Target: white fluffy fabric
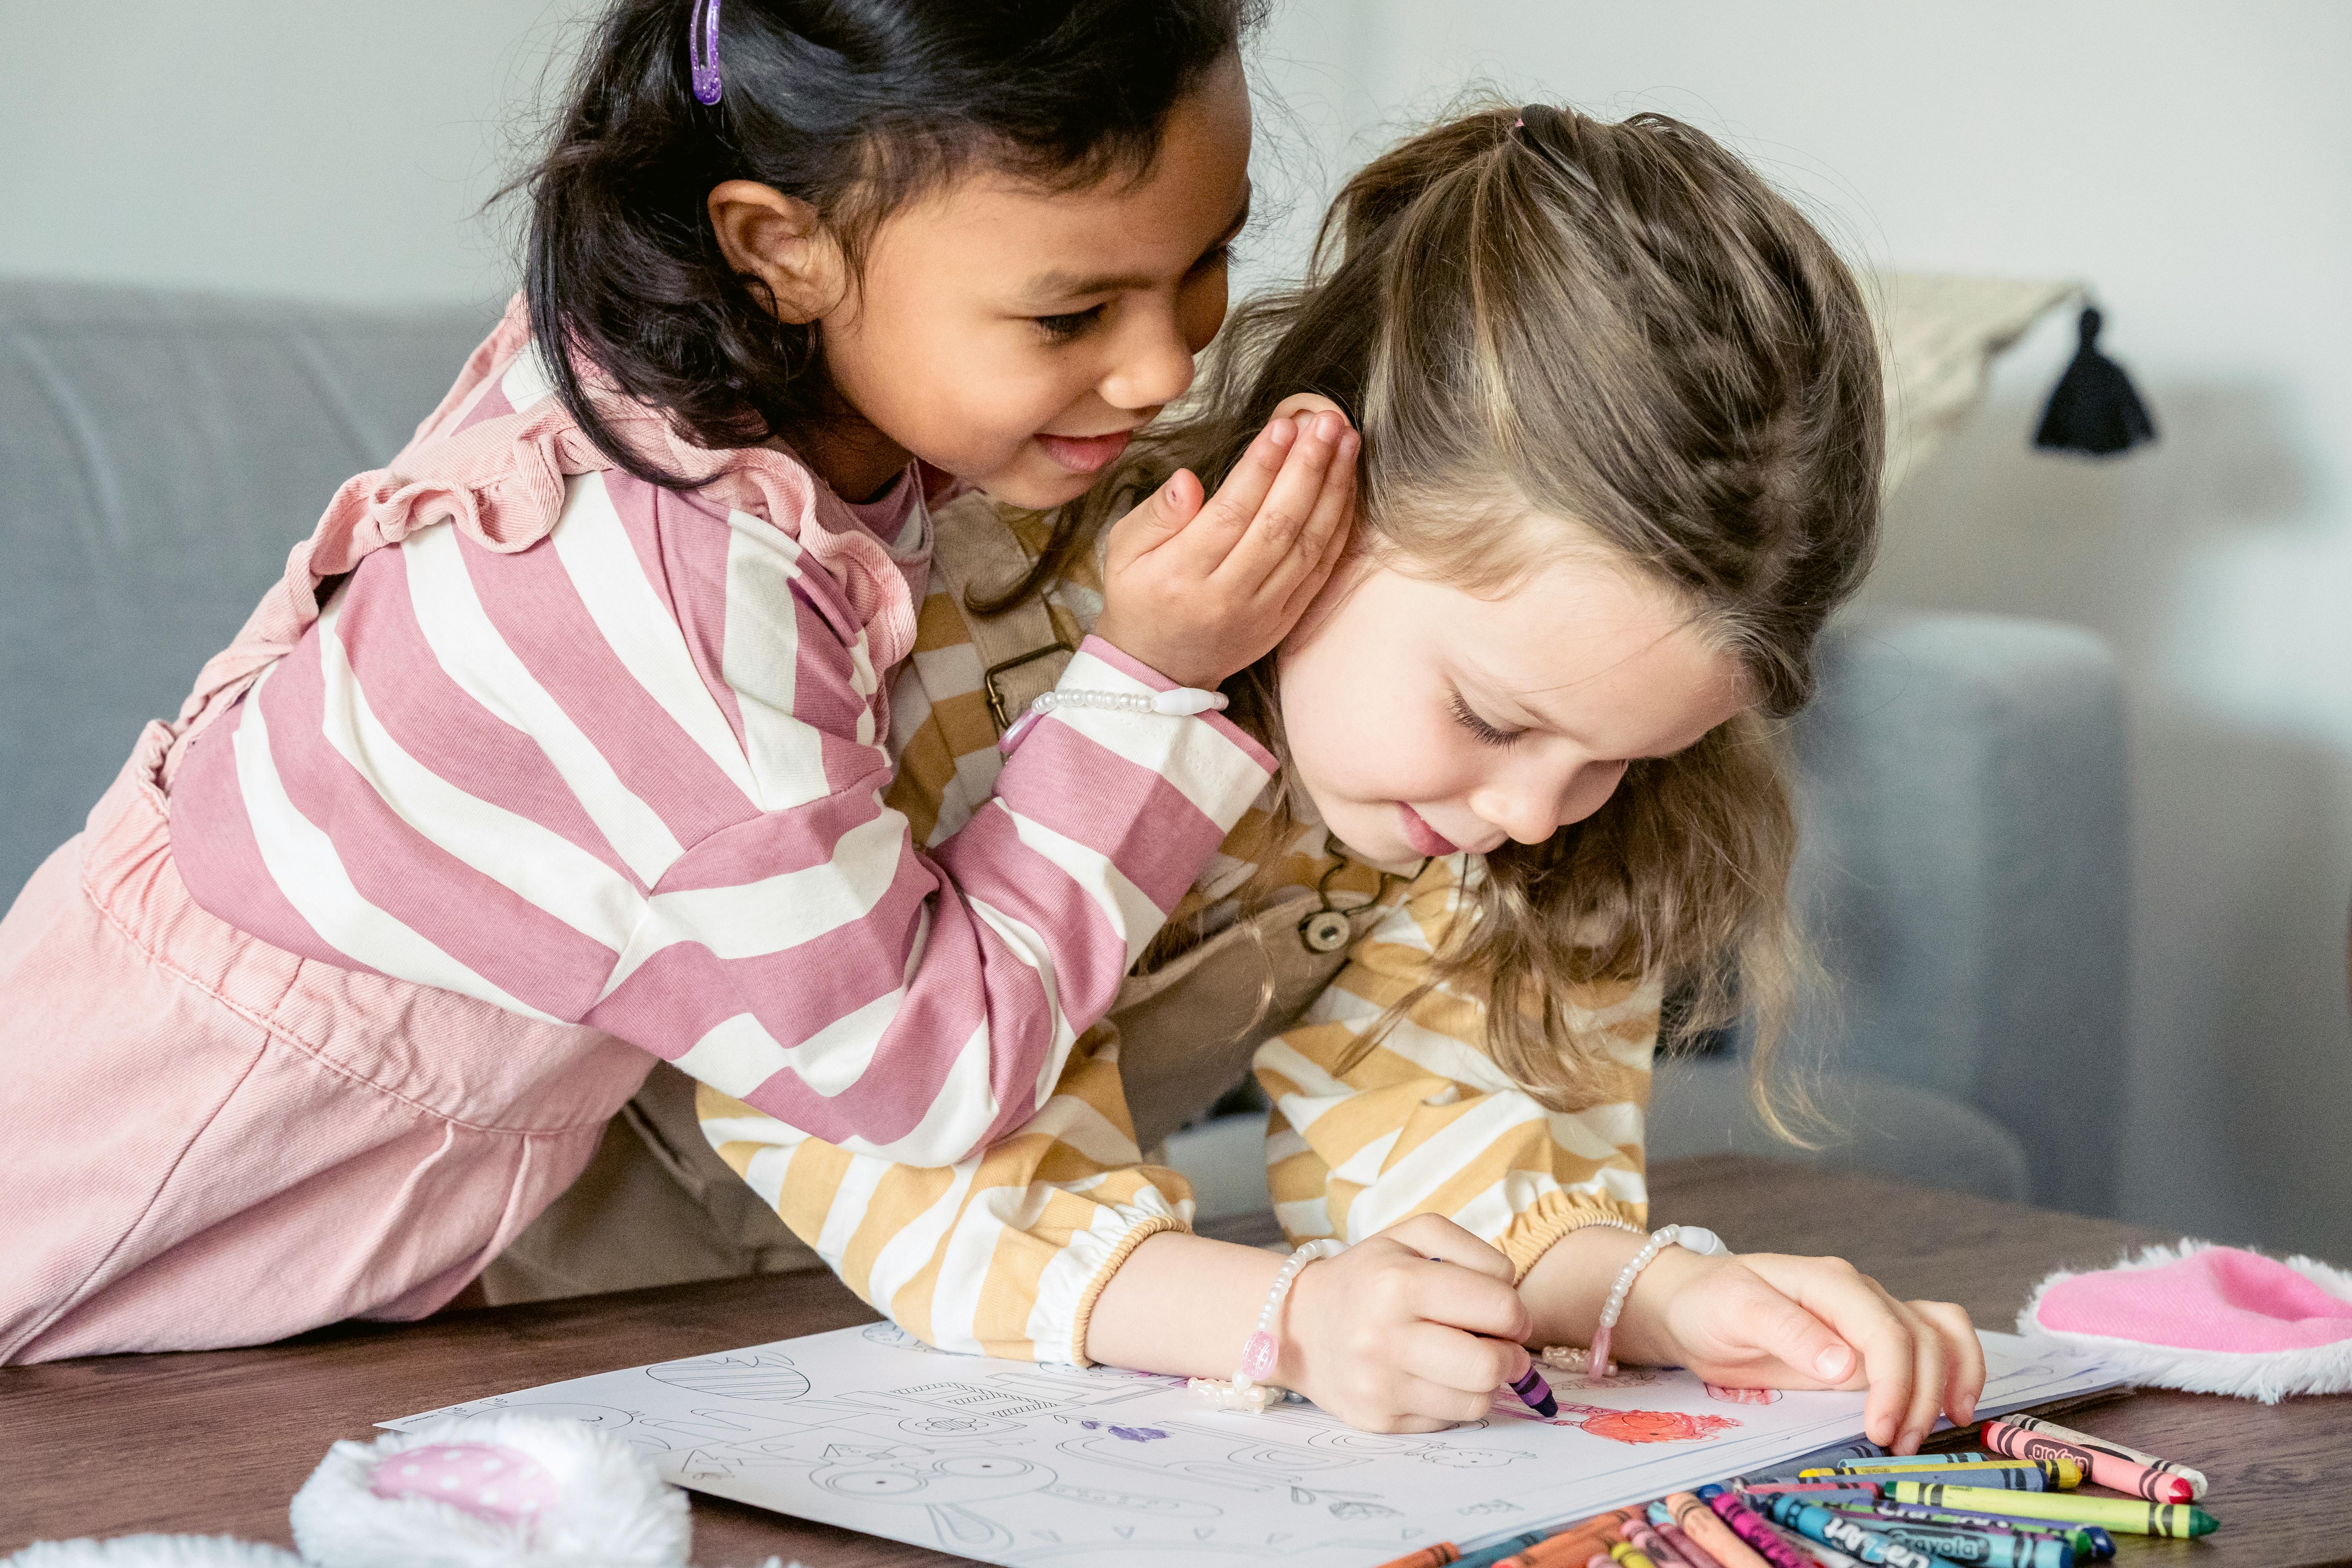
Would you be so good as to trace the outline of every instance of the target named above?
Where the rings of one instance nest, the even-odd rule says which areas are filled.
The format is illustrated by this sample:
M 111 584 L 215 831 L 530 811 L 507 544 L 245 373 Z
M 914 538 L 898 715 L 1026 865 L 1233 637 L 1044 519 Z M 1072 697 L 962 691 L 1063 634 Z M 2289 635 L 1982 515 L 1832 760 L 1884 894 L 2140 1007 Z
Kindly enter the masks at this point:
M 2096 1354 L 2136 1384 L 2248 1397 L 2271 1405 L 2288 1395 L 2352 1392 L 2352 1339 L 2307 1349 L 2258 1352 L 2236 1352 L 2189 1349 L 2049 1328 L 2040 1321 L 2039 1311 L 2047 1292 L 2078 1274 L 2063 1269 L 2041 1281 L 2018 1316 L 2018 1331 L 2026 1338 L 2072 1345 Z M 2171 1264 L 2210 1249 L 2214 1244 L 2186 1239 L 2176 1245 L 2154 1245 L 2113 1265 L 2116 1269 L 2147 1269 Z M 2282 1260 L 2331 1295 L 2352 1301 L 2352 1274 L 2300 1255 Z
M 338 1441 L 292 1500 L 290 1518 L 298 1550 L 313 1568 L 683 1568 L 689 1557 L 690 1524 L 686 1494 L 665 1482 L 627 1444 L 577 1421 L 512 1411 L 442 1420 L 412 1431 L 390 1433 L 372 1444 Z M 407 1449 L 446 1444 L 489 1444 L 515 1449 L 539 1461 L 560 1488 L 554 1505 L 533 1519 L 510 1522 L 484 1518 L 426 1497 L 378 1498 L 369 1486 L 375 1465 Z
M 302 1568 L 299 1559 L 279 1548 L 222 1537 L 141 1534 L 104 1540 L 89 1539 L 34 1543 L 0 1562 L 0 1568 Z

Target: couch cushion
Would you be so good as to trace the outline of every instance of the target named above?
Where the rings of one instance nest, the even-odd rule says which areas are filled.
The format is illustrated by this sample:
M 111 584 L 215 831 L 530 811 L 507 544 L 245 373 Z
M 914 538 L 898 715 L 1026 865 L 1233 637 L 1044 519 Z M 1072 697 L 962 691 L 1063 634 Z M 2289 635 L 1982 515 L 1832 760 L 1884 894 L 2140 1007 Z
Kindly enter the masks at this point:
M 2009 1202 L 2026 1202 L 2031 1191 L 2026 1152 L 2017 1137 L 1980 1110 L 1941 1094 L 1873 1074 L 1843 1071 L 1814 1088 L 1815 1106 L 1826 1126 L 1811 1132 L 1820 1146 L 1810 1151 L 1785 1143 L 1768 1130 L 1748 1103 L 1746 1066 L 1735 1058 L 1661 1063 L 1655 1074 L 1647 1128 L 1647 1158 L 1654 1162 L 1690 1155 L 1731 1152 L 1814 1164 L 1824 1169 L 1858 1171 L 1922 1186 L 1964 1191 Z
M 89 286 L 0 281 L 0 904 L 5 904 L 43 857 L 78 828 L 147 719 L 175 712 L 198 665 L 231 637 L 344 478 L 386 461 L 436 402 L 496 315 L 489 308 L 432 308 L 378 312 Z

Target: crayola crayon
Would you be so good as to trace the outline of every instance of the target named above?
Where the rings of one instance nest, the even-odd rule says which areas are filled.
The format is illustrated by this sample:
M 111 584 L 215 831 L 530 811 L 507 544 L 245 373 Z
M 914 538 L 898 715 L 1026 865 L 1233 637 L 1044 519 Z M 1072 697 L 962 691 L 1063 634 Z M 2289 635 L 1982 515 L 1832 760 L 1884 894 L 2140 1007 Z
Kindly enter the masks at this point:
M 2160 1473 L 2177 1476 L 2189 1482 L 2192 1500 L 2203 1499 L 2209 1485 L 2202 1472 L 2120 1444 L 2031 1415 L 2011 1415 L 2000 1417 L 2000 1423 L 2016 1429 L 2046 1435 L 2095 1454 L 2104 1454 Z M 2116 1490 L 2131 1490 L 2135 1489 L 2117 1486 Z M 2098 1485 L 2113 1484 L 2100 1479 Z
M 1889 1451 L 1884 1447 L 1863 1438 L 1842 1444 L 1832 1445 L 1796 1457 L 1785 1464 L 1794 1467 L 1843 1463 L 1853 1459 L 1883 1457 Z
M 1862 1460 L 1844 1466 L 1800 1472 L 1804 1479 L 1853 1476 L 1912 1479 L 1940 1479 L 1949 1472 L 1963 1484 L 2005 1485 L 2010 1489 L 2073 1490 L 2081 1484 L 2084 1468 L 2072 1459 L 2046 1458 L 2000 1458 L 1931 1465 L 1889 1468 L 1885 1460 Z M 2040 1471 L 2042 1485 L 2017 1487 L 2007 1479 L 2008 1473 L 2026 1469 Z M 1979 1481 L 1977 1477 L 1999 1474 L 2003 1479 Z
M 1379 1568 L 1444 1568 L 1457 1562 L 1459 1555 L 1458 1547 L 1447 1541 L 1418 1550 L 1381 1564 Z
M 1870 1568 L 1859 1560 L 1822 1542 L 1816 1542 L 1767 1520 L 1765 1524 L 1781 1540 L 1801 1554 L 1827 1568 Z
M 2219 1529 L 2219 1520 L 2191 1504 L 2160 1504 L 2136 1499 L 2087 1497 L 2077 1494 L 2042 1493 L 2024 1504 L 2038 1518 L 2098 1525 L 2112 1531 L 2177 1537 L 2200 1536 Z M 2000 1513 L 2012 1501 L 2010 1495 L 1998 1490 L 1942 1483 L 1896 1482 L 1888 1487 L 1889 1500 L 1948 1506 L 1962 1510 Z
M 1610 1555 L 1622 1568 L 1658 1568 L 1654 1560 L 1629 1542 L 1621 1541 L 1609 1548 Z
M 1689 1491 L 1670 1494 L 1665 1502 L 1675 1523 L 1725 1568 L 1769 1568 L 1764 1557 L 1742 1540 L 1706 1503 Z
M 2021 1458 L 2064 1459 L 2078 1465 L 2094 1483 L 2150 1500 L 2161 1502 L 2189 1502 L 2199 1492 L 2187 1477 L 2157 1469 L 2114 1454 L 2092 1449 L 2047 1433 L 2012 1426 L 2004 1422 L 1990 1422 L 1983 1428 L 1982 1440 L 1996 1452 Z
M 2079 1562 L 2113 1558 L 2116 1549 L 2113 1538 L 2103 1529 L 2059 1521 L 1983 1513 L 1958 1513 L 1921 1505 L 1882 1500 L 1869 1508 L 1878 1517 L 1958 1526 L 1967 1529 L 2048 1536 L 2066 1542 Z
M 1535 1545 L 1523 1550 L 1512 1562 L 1515 1568 L 1579 1568 L 1595 1552 L 1606 1557 L 1615 1537 L 1580 1523 L 1545 1537 Z
M 1812 1501 L 1873 1501 L 1883 1496 L 1883 1484 L 1857 1478 L 1812 1481 L 1738 1482 L 1737 1489 L 1742 1495 L 1801 1495 Z
M 1560 1565 L 1564 1568 L 1575 1568 L 1596 1552 L 1606 1554 L 1621 1537 L 1622 1524 L 1642 1517 L 1633 1509 L 1610 1510 L 1545 1532 L 1541 1541 L 1520 1554 L 1528 1560 L 1528 1568 L 1537 1563 Z
M 1720 1564 L 1675 1523 L 1670 1515 L 1663 1521 L 1653 1520 L 1653 1526 L 1685 1560 L 1693 1568 L 1721 1568 Z
M 1769 1510 L 1774 1520 L 1809 1538 L 1838 1548 L 1869 1564 L 1883 1564 L 1886 1568 L 1936 1568 L 1935 1559 L 1907 1545 L 1866 1529 L 1849 1517 L 1793 1496 L 1772 1499 Z
M 1875 1472 L 1847 1479 L 1870 1480 L 1880 1484 L 1883 1489 L 1896 1484 L 1918 1484 L 1949 1476 L 1948 1483 L 1992 1490 L 2053 1493 L 2065 1489 L 2059 1485 L 2060 1474 L 2038 1463 L 2022 1462 L 1990 1467 L 1955 1467 L 1948 1470 L 1903 1473 Z
M 1923 1453 L 1906 1456 L 1894 1455 L 1863 1456 L 1821 1460 L 1818 1468 L 1874 1468 L 1924 1467 L 1975 1462 L 1999 1462 L 1999 1456 L 1983 1452 L 1968 1451 L 1945 1453 Z
M 1942 1524 L 1849 1514 L 1862 1527 L 1950 1563 L 1972 1564 L 1979 1568 L 2074 1568 L 2074 1552 L 2067 1542 L 2051 1536 L 2028 1537 L 2007 1531 L 1995 1532 Z
M 1690 1568 L 1689 1564 L 1663 1535 L 1644 1519 L 1627 1521 L 1620 1529 L 1625 1540 L 1661 1568 Z
M 1530 1531 L 1514 1537 L 1509 1540 L 1454 1559 L 1456 1568 L 1494 1568 L 1504 1560 L 1538 1543 L 1544 1537 L 1541 1532 Z
M 1762 1516 L 1746 1507 L 1734 1494 L 1718 1485 L 1700 1488 L 1697 1495 L 1739 1538 L 1777 1568 L 1810 1568 L 1804 1556 L 1778 1537 L 1769 1528 Z

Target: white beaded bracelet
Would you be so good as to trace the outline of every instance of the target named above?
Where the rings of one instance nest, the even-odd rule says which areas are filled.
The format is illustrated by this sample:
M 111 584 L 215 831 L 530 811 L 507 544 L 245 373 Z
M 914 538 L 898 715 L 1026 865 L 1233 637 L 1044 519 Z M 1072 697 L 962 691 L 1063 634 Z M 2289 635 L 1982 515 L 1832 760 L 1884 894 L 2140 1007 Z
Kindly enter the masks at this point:
M 1615 1369 L 1609 1357 L 1612 1336 L 1631 1290 L 1641 1272 L 1669 1245 L 1677 1245 L 1698 1255 L 1725 1255 L 1730 1250 L 1714 1232 L 1700 1226 L 1667 1226 L 1653 1233 L 1644 1246 L 1621 1270 L 1606 1300 L 1587 1358 L 1591 1375 L 1601 1378 L 1613 1375 Z
M 1192 717 L 1209 710 L 1227 709 L 1230 700 L 1223 692 L 1181 687 L 1160 692 L 1115 692 L 1052 689 L 1034 699 L 1029 711 L 1041 717 L 1059 708 L 1087 708 Z
M 1042 718 L 1058 709 L 1081 708 L 1183 717 L 1227 708 L 1230 700 L 1223 692 L 1181 687 L 1158 692 L 1124 692 L 1054 689 L 1040 694 L 1006 730 L 997 743 L 999 751 L 1007 756 Z
M 1276 1331 L 1282 1307 L 1297 1275 L 1311 1262 L 1337 1256 L 1347 1244 L 1329 1237 L 1308 1242 L 1297 1249 L 1279 1269 L 1259 1316 L 1255 1329 L 1244 1342 L 1238 1368 L 1230 1381 L 1197 1377 L 1188 1380 L 1188 1389 L 1221 1408 L 1261 1412 L 1283 1397 L 1286 1391 L 1265 1383 L 1276 1365 L 1278 1346 Z

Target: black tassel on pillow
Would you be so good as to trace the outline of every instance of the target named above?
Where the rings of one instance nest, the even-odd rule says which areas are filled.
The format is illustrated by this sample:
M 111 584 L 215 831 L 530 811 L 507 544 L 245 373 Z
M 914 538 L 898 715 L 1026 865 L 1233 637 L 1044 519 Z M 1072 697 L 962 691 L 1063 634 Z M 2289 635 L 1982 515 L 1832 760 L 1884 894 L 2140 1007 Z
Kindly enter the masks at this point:
M 2157 433 L 2147 410 L 2122 367 L 2100 353 L 2095 343 L 2103 321 L 2097 308 L 2086 306 L 2079 316 L 2079 350 L 2053 390 L 2033 442 L 2039 447 L 2101 456 L 2114 455 L 2156 438 Z

